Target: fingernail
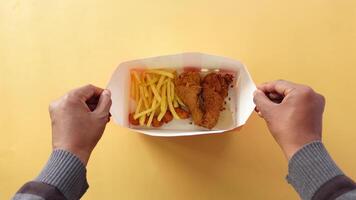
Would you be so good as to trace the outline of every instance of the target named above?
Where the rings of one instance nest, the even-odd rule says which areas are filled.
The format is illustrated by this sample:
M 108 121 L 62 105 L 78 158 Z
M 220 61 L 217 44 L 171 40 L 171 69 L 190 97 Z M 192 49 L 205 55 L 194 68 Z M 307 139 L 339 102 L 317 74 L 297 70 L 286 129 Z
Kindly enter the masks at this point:
M 258 108 L 256 107 L 255 106 L 255 111 L 258 112 L 260 112 Z
M 110 90 L 105 89 L 102 94 L 104 95 L 111 96 L 111 94 Z

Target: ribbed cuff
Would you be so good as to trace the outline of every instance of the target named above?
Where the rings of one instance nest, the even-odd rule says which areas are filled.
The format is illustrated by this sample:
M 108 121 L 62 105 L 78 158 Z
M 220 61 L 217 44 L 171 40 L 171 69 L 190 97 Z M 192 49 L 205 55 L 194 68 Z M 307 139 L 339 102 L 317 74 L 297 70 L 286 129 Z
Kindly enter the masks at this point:
M 326 182 L 332 178 L 339 175 L 343 175 L 343 172 L 339 169 L 330 156 L 324 146 L 320 141 L 315 141 L 308 144 L 303 147 L 293 155 L 289 162 L 289 168 L 287 177 L 287 181 L 293 186 L 303 200 L 310 200 L 313 196 L 316 191 Z
M 36 181 L 42 182 L 53 186 L 60 190 L 65 197 L 69 200 L 76 200 L 81 198 L 88 188 L 88 184 L 86 178 L 86 169 L 82 162 L 73 154 L 64 150 L 58 149 L 53 151 L 46 165 L 39 175 L 35 180 Z

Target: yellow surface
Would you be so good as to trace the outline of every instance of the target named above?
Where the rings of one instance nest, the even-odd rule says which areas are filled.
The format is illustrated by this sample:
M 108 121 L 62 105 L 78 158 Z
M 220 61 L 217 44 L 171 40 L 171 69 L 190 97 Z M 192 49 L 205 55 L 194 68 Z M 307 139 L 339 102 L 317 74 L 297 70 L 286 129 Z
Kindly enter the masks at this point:
M 35 177 L 44 164 L 51 150 L 50 123 L 46 105 L 72 88 L 88 83 L 105 87 L 111 73 L 120 62 L 137 58 L 190 51 L 197 51 L 226 56 L 243 61 L 257 83 L 281 78 L 309 84 L 326 96 L 327 101 L 324 124 L 324 141 L 336 161 L 351 177 L 356 178 L 355 142 L 356 84 L 356 0 L 302 0 L 296 1 L 274 0 L 235 0 L 227 1 L 193 0 L 108 1 L 88 0 L 82 1 L 62 0 L 58 1 L 20 0 L 2 0 L 0 4 L 0 90 L 1 98 L 0 133 L 0 199 L 7 199 L 25 182 Z M 242 130 L 219 135 L 178 138 L 159 138 L 143 136 L 110 123 L 103 137 L 92 156 L 88 168 L 88 179 L 91 186 L 83 199 L 145 199 L 149 200 L 164 199 L 206 200 L 225 199 L 298 199 L 293 190 L 285 181 L 286 162 L 279 148 L 269 134 L 263 121 L 254 114 Z

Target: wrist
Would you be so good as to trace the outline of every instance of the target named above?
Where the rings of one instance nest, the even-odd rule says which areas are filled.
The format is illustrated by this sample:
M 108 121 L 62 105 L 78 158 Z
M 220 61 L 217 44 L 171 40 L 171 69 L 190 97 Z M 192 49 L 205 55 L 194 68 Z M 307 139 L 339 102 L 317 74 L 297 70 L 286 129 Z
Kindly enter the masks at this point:
M 321 191 L 324 184 L 333 178 L 337 176 L 343 175 L 342 171 L 338 167 L 328 153 L 326 149 L 320 140 L 318 141 L 314 141 L 304 145 L 301 149 L 296 152 L 291 158 L 288 163 L 288 174 L 287 179 L 288 183 L 292 184 L 296 191 L 301 195 L 301 199 L 326 199 L 324 198 L 317 198 L 317 196 L 321 196 L 322 193 L 326 193 Z M 330 188 L 326 189 L 330 192 Z M 318 192 L 320 194 L 315 196 Z
M 79 199 L 84 194 L 88 187 L 86 176 L 86 169 L 81 160 L 77 156 L 70 152 L 63 149 L 55 149 L 52 153 L 47 163 L 35 181 L 44 183 L 55 187 L 69 200 Z
M 288 161 L 292 158 L 294 154 L 300 150 L 304 145 L 291 145 L 287 147 L 283 150 L 283 151 Z
M 62 146 L 64 147 L 53 148 L 53 150 L 60 149 L 67 151 L 71 153 L 77 157 L 82 163 L 85 166 L 87 166 L 88 161 L 91 153 L 91 151 L 85 150 L 78 148 L 66 146 Z
M 90 152 L 82 151 L 73 151 L 73 155 L 74 153 L 81 161 L 86 167 L 91 153 Z
M 283 150 L 284 153 L 288 161 L 300 150 L 305 146 L 308 144 L 313 143 L 311 142 L 321 141 L 321 138 L 317 137 L 315 138 L 311 138 L 308 140 L 302 141 L 304 142 L 290 144 L 284 147 Z

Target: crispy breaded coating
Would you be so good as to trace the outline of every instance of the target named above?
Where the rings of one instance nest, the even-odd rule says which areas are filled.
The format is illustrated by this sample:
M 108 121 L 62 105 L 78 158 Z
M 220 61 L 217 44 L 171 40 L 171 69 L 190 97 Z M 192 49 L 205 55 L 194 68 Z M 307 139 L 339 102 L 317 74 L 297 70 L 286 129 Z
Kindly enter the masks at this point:
M 193 120 L 196 125 L 202 126 L 211 129 L 218 123 L 219 116 L 224 104 L 224 100 L 228 94 L 229 85 L 233 82 L 233 76 L 229 74 L 224 75 L 216 73 L 211 73 L 205 76 L 202 82 L 200 77 L 199 72 L 184 72 L 177 77 L 175 81 L 178 96 L 189 109 L 192 115 Z
M 202 90 L 203 108 L 204 114 L 201 126 L 211 129 L 217 124 L 219 118 L 220 112 L 222 109 L 224 104 L 224 100 L 227 96 L 229 87 L 233 80 L 233 76 L 229 74 L 223 75 L 215 73 L 210 73 L 203 78 L 202 85 L 203 89 Z
M 182 119 L 186 119 L 190 117 L 190 113 L 187 111 L 179 107 L 177 108 L 175 108 L 176 113 L 177 113 L 181 120 Z
M 201 80 L 199 72 L 182 72 L 175 80 L 175 85 L 177 94 L 179 97 L 183 102 L 189 109 L 189 110 L 192 115 L 193 120 L 196 125 L 200 125 L 202 120 L 203 114 L 202 110 L 200 106 L 199 97 L 201 90 L 200 82 Z

